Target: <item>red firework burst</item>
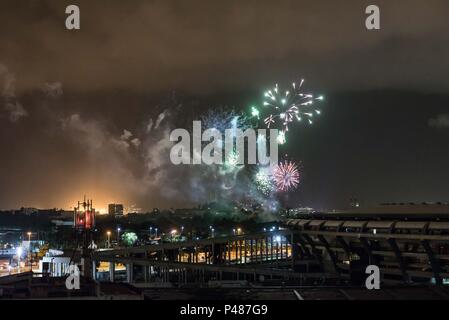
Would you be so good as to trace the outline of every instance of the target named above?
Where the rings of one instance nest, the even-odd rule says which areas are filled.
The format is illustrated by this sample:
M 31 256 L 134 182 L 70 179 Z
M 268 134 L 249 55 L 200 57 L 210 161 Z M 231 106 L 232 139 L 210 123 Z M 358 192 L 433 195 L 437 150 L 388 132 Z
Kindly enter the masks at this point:
M 294 162 L 288 161 L 284 161 L 279 164 L 274 170 L 273 175 L 276 186 L 279 191 L 285 192 L 290 191 L 296 189 L 300 181 L 300 175 L 298 167 Z

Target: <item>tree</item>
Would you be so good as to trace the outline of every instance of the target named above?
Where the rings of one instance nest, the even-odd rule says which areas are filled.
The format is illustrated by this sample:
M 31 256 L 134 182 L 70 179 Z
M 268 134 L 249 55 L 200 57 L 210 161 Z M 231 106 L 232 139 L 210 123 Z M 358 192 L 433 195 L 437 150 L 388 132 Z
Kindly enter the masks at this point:
M 138 239 L 137 235 L 133 232 L 126 232 L 121 236 L 123 243 L 127 246 L 132 246 L 136 243 Z

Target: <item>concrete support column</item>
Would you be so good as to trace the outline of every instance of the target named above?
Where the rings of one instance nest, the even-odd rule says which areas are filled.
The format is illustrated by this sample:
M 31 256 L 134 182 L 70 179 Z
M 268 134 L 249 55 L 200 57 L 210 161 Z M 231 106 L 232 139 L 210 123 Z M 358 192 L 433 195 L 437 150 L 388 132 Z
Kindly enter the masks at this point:
M 143 266 L 144 280 L 145 283 L 148 283 L 149 275 L 149 267 L 147 266 Z
M 276 263 L 278 262 L 279 256 L 279 243 L 276 239 L 275 243 L 276 241 Z
M 96 261 L 92 261 L 92 278 L 95 282 L 97 280 L 96 277 Z
M 291 256 L 292 270 L 294 270 L 296 269 L 295 262 L 298 258 L 299 257 L 300 249 L 296 242 L 295 241 L 293 233 L 292 232 L 290 241 L 291 245 Z
M 243 251 L 243 242 L 239 240 L 238 242 L 239 252 L 239 263 L 242 263 Z
M 250 257 L 251 263 L 255 262 L 253 260 L 253 241 L 255 240 L 251 239 L 250 242 Z
M 281 236 L 280 239 L 280 259 L 283 259 L 283 236 Z
M 258 263 L 260 259 L 259 256 L 259 241 L 256 237 L 255 242 L 255 262 Z
M 267 237 L 263 239 L 265 246 L 265 261 L 268 261 L 269 252 L 268 249 L 268 239 Z
M 133 283 L 133 264 L 128 264 L 126 265 L 127 279 L 127 283 Z
M 109 262 L 109 278 L 110 282 L 114 282 L 115 280 L 115 263 L 113 262 Z
M 236 253 L 237 263 L 239 264 L 241 263 L 240 258 L 241 260 L 241 252 L 240 241 L 238 241 L 240 240 L 236 241 Z

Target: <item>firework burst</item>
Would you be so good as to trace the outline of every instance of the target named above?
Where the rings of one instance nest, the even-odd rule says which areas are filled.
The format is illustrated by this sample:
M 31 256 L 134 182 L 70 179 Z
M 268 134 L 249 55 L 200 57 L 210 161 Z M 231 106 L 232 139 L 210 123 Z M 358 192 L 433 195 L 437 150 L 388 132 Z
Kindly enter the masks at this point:
M 268 129 L 269 128 L 279 122 L 281 122 L 284 132 L 287 132 L 291 123 L 295 121 L 299 122 L 306 121 L 312 124 L 314 115 L 318 115 L 322 112 L 314 107 L 315 101 L 319 100 L 320 101 L 324 99 L 322 95 L 317 97 L 310 93 L 306 93 L 301 90 L 305 80 L 301 80 L 300 84 L 292 83 L 292 88 L 282 93 L 276 83 L 275 87 L 271 90 L 265 91 L 265 97 L 264 106 L 270 108 L 272 113 L 263 120 Z
M 239 160 L 240 155 L 239 154 L 237 151 L 234 151 L 230 153 L 225 162 L 225 165 L 230 168 L 232 169 L 240 167 Z
M 257 172 L 254 177 L 254 181 L 257 188 L 261 193 L 267 196 L 271 194 L 272 192 L 276 190 L 276 186 L 274 185 L 274 181 L 272 176 L 266 168 L 260 168 Z
M 288 161 L 284 161 L 279 164 L 273 171 L 273 176 L 274 182 L 279 192 L 287 192 L 295 189 L 298 187 L 300 180 L 300 175 L 298 167 L 294 162 Z

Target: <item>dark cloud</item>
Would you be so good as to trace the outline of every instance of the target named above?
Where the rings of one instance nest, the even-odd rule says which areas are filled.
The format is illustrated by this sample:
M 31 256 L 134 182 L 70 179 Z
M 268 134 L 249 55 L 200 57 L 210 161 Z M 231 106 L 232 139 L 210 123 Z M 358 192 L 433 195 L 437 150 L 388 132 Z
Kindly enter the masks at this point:
M 257 1 L 219 1 L 195 0 L 186 2 L 174 1 L 124 1 L 112 0 L 78 1 L 81 11 L 82 23 L 80 31 L 69 31 L 64 29 L 65 7 L 70 1 L 20 1 L 4 0 L 0 6 L 0 37 L 2 44 L 1 59 L 21 77 L 21 89 L 28 89 L 49 81 L 61 81 L 70 90 L 108 90 L 118 88 L 146 93 L 171 88 L 200 92 L 214 93 L 218 90 L 241 90 L 271 83 L 272 79 L 287 80 L 302 75 L 328 89 L 336 88 L 343 89 L 389 86 L 401 87 L 420 86 L 433 90 L 449 88 L 449 84 L 444 70 L 448 70 L 449 39 L 447 24 L 448 2 L 444 0 L 418 1 L 376 1 L 381 9 L 381 30 L 368 32 L 364 27 L 365 7 L 371 2 L 354 0 L 339 2 L 309 0 Z

